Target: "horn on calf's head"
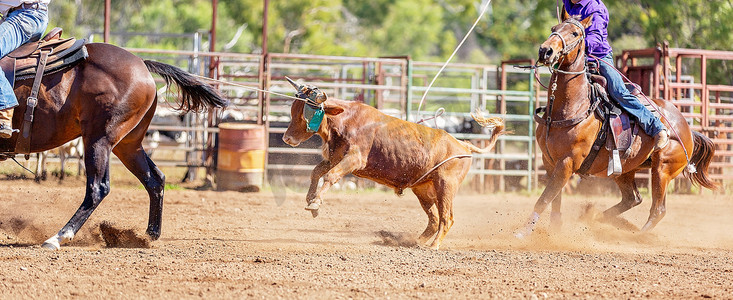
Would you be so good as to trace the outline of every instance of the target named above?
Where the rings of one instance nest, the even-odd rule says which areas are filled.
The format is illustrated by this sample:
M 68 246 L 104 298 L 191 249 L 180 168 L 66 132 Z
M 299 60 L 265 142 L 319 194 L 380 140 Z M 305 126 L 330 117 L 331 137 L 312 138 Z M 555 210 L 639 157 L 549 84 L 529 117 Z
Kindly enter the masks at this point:
M 298 84 L 291 79 L 289 77 L 285 76 L 286 80 L 298 91 L 300 91 L 300 90 L 302 86 Z
M 308 99 L 314 103 L 318 105 L 322 104 L 327 100 L 327 96 L 324 91 L 319 90 L 316 86 L 310 85 L 300 85 L 295 82 L 291 79 L 285 75 L 286 80 L 292 85 L 296 88 L 297 92 L 296 96 L 303 99 Z

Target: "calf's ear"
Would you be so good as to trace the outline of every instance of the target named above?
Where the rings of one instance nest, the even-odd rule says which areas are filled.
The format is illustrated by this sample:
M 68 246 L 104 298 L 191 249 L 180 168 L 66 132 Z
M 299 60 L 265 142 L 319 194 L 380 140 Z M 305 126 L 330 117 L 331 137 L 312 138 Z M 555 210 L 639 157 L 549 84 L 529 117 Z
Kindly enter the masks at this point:
M 344 113 L 344 108 L 340 106 L 330 104 L 326 104 L 324 107 L 324 110 L 326 114 L 331 115 L 337 115 L 342 113 L 343 111 Z

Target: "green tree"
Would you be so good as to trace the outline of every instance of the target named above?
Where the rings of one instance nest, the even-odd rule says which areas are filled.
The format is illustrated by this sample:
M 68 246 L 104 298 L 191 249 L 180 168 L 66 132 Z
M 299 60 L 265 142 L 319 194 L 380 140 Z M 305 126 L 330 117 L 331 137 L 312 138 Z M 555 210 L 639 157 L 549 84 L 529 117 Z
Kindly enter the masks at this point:
M 361 56 L 385 56 L 408 55 L 417 60 L 444 61 L 452 51 L 479 14 L 480 8 L 488 0 L 377 0 L 369 1 L 347 0 L 292 0 L 269 2 L 268 50 L 274 52 Z M 695 0 L 655 1 L 623 0 L 604 0 L 610 11 L 609 38 L 617 55 L 624 49 L 650 47 L 666 40 L 674 47 L 730 50 L 733 42 L 733 8 L 730 0 L 699 1 Z M 537 46 L 548 37 L 551 26 L 555 24 L 555 0 L 492 0 L 490 9 L 463 47 L 455 62 L 497 63 L 501 60 L 519 58 L 535 58 Z M 177 49 L 192 49 L 191 33 L 202 32 L 206 43 L 211 23 L 211 0 L 130 0 L 112 2 L 112 31 L 129 33 L 124 36 L 113 35 L 112 43 L 130 47 Z M 263 0 L 219 0 L 216 51 L 256 53 L 261 49 Z M 62 26 L 68 35 L 87 38 L 94 33 L 94 41 L 100 41 L 103 28 L 104 0 L 53 0 L 50 6 L 51 26 Z M 177 34 L 182 36 L 149 38 L 130 33 Z

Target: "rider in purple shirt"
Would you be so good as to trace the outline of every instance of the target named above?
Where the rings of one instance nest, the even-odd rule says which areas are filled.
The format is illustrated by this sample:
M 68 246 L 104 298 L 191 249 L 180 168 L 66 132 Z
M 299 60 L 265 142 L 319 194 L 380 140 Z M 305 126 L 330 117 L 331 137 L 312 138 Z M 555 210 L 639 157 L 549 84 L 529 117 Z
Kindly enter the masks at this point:
M 601 0 L 563 0 L 565 10 L 572 17 L 576 17 L 580 20 L 593 15 L 592 24 L 586 30 L 586 54 L 595 56 L 606 62 L 598 62 L 600 74 L 607 79 L 610 94 L 627 112 L 636 118 L 644 131 L 655 139 L 655 149 L 660 149 L 666 146 L 668 142 L 668 133 L 661 121 L 653 116 L 636 97 L 631 94 L 625 86 L 620 73 L 613 67 L 614 63 L 612 49 L 608 41 L 608 30 L 609 14 L 607 8 Z M 596 61 L 591 56 L 587 60 Z

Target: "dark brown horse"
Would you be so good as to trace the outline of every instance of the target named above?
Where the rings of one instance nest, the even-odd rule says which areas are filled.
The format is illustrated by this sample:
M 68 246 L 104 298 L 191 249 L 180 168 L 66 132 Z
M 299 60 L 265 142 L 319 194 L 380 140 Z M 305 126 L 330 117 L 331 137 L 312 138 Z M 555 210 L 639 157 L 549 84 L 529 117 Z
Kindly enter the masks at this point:
M 584 71 L 586 62 L 585 47 L 585 30 L 591 23 L 590 17 L 580 22 L 565 15 L 564 21 L 553 27 L 551 36 L 539 47 L 539 63 L 558 67 L 551 78 L 551 84 L 557 84 L 556 89 L 549 94 L 555 99 L 543 116 L 545 120 L 549 117 L 552 122 L 549 127 L 543 122 L 539 123 L 536 132 L 536 140 L 542 152 L 543 161 L 549 177 L 549 182 L 537 202 L 527 224 L 516 233 L 516 237 L 524 237 L 532 232 L 542 212 L 552 202 L 551 227 L 558 229 L 561 223 L 561 191 L 573 173 L 578 172 L 584 160 L 589 154 L 603 122 L 596 114 L 590 112 L 589 83 Z M 707 176 L 708 166 L 714 153 L 714 146 L 710 139 L 697 132 L 693 132 L 677 108 L 668 101 L 654 100 L 664 116 L 661 121 L 672 131 L 669 144 L 660 150 L 654 151 L 653 138 L 640 131 L 630 149 L 628 157 L 622 161 L 622 174 L 612 177 L 622 192 L 622 201 L 602 213 L 605 220 L 612 220 L 622 213 L 641 203 L 641 197 L 635 183 L 635 173 L 642 168 L 651 168 L 652 186 L 652 204 L 649 217 L 641 231 L 653 229 L 665 214 L 666 191 L 668 183 L 686 169 L 689 163 L 697 167 L 697 172 L 684 172 L 696 183 L 711 189 L 717 187 Z M 606 177 L 610 152 L 602 146 L 587 173 L 594 176 Z M 573 119 L 579 120 L 578 124 L 566 125 L 574 122 L 564 122 Z
M 141 144 L 155 111 L 157 103 L 156 85 L 150 72 L 160 74 L 168 84 L 175 83 L 179 88 L 180 104 L 183 111 L 199 111 L 208 107 L 226 106 L 226 102 L 213 88 L 178 68 L 158 62 L 142 59 L 121 48 L 107 44 L 93 43 L 87 44 L 88 58 L 69 69 L 44 76 L 38 95 L 38 106 L 35 111 L 31 134 L 30 152 L 40 152 L 57 147 L 80 136 L 83 140 L 85 154 L 84 161 L 87 176 L 86 193 L 82 204 L 64 227 L 42 245 L 47 248 L 58 249 L 61 243 L 72 239 L 94 210 L 110 191 L 109 164 L 110 154 L 114 153 L 144 186 L 150 198 L 149 217 L 146 233 L 154 240 L 160 237 L 165 176 L 148 157 Z M 15 91 L 20 103 L 13 118 L 13 128 L 20 128 L 26 108 L 25 100 L 29 94 L 33 79 L 15 82 Z M 19 134 L 14 134 L 12 138 L 0 141 L 0 148 L 13 150 Z

